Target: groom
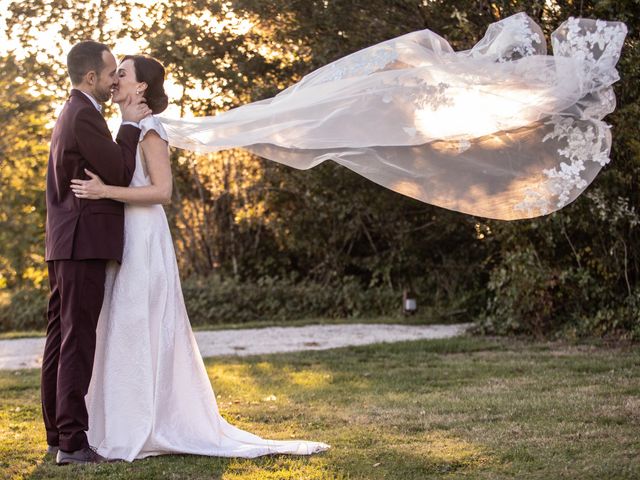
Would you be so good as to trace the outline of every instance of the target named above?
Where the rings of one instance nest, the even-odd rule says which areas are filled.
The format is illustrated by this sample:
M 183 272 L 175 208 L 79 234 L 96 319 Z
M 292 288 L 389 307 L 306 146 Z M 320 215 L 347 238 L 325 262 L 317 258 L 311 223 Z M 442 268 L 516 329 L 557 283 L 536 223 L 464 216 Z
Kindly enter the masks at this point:
M 57 453 L 56 461 L 60 465 L 71 463 L 98 463 L 106 460 L 89 447 L 86 432 L 89 423 L 85 400 L 91 378 L 96 341 L 96 329 L 104 294 L 105 271 L 107 260 L 122 260 L 124 213 L 123 204 L 108 199 L 88 201 L 76 198 L 70 188 L 72 178 L 86 178 L 83 171 L 90 169 L 111 185 L 128 186 L 134 173 L 136 150 L 140 132 L 137 123 L 151 112 L 144 102 L 128 101 L 122 110 L 123 121 L 114 143 L 101 112 L 101 103 L 110 100 L 113 88 L 118 84 L 115 58 L 105 45 L 90 40 L 74 45 L 67 56 L 68 73 L 73 87 L 52 131 L 46 190 L 47 219 L 46 224 L 46 255 L 51 293 L 49 298 L 47 336 L 43 360 L 41 383 L 42 406 L 49 453 Z

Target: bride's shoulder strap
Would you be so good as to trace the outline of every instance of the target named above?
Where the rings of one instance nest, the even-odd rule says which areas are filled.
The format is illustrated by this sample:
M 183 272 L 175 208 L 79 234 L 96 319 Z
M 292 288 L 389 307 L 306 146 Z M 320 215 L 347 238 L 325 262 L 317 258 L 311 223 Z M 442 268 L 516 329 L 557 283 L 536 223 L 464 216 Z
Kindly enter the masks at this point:
M 139 123 L 141 131 L 140 140 L 144 139 L 147 133 L 152 130 L 156 132 L 164 141 L 168 142 L 168 136 L 161 122 L 154 116 L 150 114 L 150 116 L 143 118 Z

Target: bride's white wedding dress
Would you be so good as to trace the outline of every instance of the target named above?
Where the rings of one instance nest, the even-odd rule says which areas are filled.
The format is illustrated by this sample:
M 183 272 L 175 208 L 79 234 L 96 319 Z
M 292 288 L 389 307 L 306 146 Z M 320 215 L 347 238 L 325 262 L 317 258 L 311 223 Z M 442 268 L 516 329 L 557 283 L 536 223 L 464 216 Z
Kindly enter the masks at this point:
M 174 453 L 250 458 L 274 453 L 307 455 L 325 450 L 330 446 L 319 442 L 289 440 L 281 441 L 264 439 L 230 425 L 219 413 L 214 392 L 192 332 L 184 303 L 174 249 L 165 213 L 161 205 L 142 206 L 126 205 L 124 253 L 121 266 L 114 261 L 108 266 L 104 302 L 99 321 L 93 375 L 86 399 L 89 416 L 88 440 L 102 456 L 130 461 L 154 455 Z M 138 148 L 135 173 L 130 186 L 143 186 L 151 184 L 141 163 L 141 149 Z M 167 141 L 166 131 L 155 117 L 149 117 L 141 122 L 141 140 L 149 130 L 154 130 Z

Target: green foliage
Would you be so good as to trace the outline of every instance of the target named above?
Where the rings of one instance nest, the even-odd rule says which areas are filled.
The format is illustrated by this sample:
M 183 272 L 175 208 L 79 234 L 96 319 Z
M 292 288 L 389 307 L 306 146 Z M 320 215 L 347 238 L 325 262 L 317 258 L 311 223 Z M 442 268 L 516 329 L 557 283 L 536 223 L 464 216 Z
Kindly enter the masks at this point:
M 277 280 L 268 277 L 252 283 L 239 283 L 232 280 L 213 276 L 206 278 L 189 278 L 183 285 L 183 290 L 192 325 L 227 323 L 239 323 L 263 320 L 288 320 L 309 317 L 354 317 L 392 315 L 398 313 L 401 305 L 400 298 L 397 293 L 387 288 L 364 289 L 356 278 L 345 278 L 341 285 L 326 286 L 308 281 L 295 281 Z
M 0 331 L 11 331 L 42 330 L 46 328 L 47 322 L 46 317 L 47 293 L 44 289 L 25 288 L 12 291 L 5 291 L 0 294 Z
M 324 284 L 307 279 L 280 279 L 265 277 L 253 282 L 240 282 L 216 276 L 203 277 L 192 277 L 183 282 L 183 291 L 192 325 L 206 325 L 263 321 L 292 320 L 311 318 L 340 318 L 397 317 L 401 316 L 402 292 L 386 285 L 366 286 L 357 277 L 347 276 L 332 284 Z M 451 301 L 438 305 L 420 304 L 416 319 L 448 321 L 467 311 L 462 308 L 450 311 Z M 427 298 L 429 285 L 424 284 L 415 290 L 418 298 Z M 465 297 L 461 304 L 469 300 Z
M 386 317 L 399 319 L 402 315 L 402 291 L 383 284 L 375 286 L 366 286 L 356 276 L 347 276 L 331 284 L 325 284 L 308 279 L 264 277 L 254 281 L 239 281 L 232 278 L 215 275 L 201 277 L 193 275 L 183 282 L 183 294 L 192 326 L 207 326 L 231 324 L 289 321 L 323 318 L 330 319 L 346 318 L 359 319 Z M 43 289 L 23 288 L 4 292 L 0 295 L 0 332 L 43 330 L 46 326 L 47 291 Z M 413 289 L 418 299 L 418 311 L 410 320 L 417 323 L 438 321 L 447 322 L 469 318 L 469 312 L 465 307 L 474 300 L 463 293 L 456 303 L 448 300 L 433 304 L 421 303 L 421 299 L 428 298 L 433 285 L 425 282 Z
M 630 247 L 639 241 L 640 216 L 627 198 L 606 199 L 600 189 L 594 188 L 570 207 L 547 218 L 521 223 L 496 225 L 496 235 L 501 241 L 501 251 L 497 256 L 488 287 L 491 292 L 488 308 L 480 323 L 483 331 L 494 333 L 525 333 L 539 336 L 559 334 L 572 336 L 593 335 L 614 335 L 640 339 L 640 328 L 638 252 Z
M 59 101 L 67 88 L 62 61 L 68 44 L 89 36 L 113 44 L 125 39 L 139 39 L 145 50 L 166 64 L 170 77 L 181 93 L 171 101 L 184 113 L 207 115 L 275 94 L 315 68 L 371 44 L 426 27 L 444 36 L 457 49 L 467 49 L 482 37 L 488 24 L 519 11 L 527 11 L 549 35 L 567 16 L 581 16 L 625 21 L 630 30 L 619 65 L 621 80 L 615 87 L 619 108 L 607 119 L 613 126 L 612 162 L 577 202 L 548 217 L 511 223 L 486 221 L 432 207 L 388 191 L 332 163 L 301 172 L 236 151 L 204 156 L 173 151 L 176 199 L 168 210 L 192 320 L 196 323 L 245 319 L 373 315 L 393 313 L 403 288 L 416 290 L 419 302 L 430 314 L 477 319 L 484 332 L 544 335 L 617 335 L 639 338 L 640 240 L 637 207 L 640 203 L 640 143 L 636 135 L 640 117 L 640 21 L 638 0 L 522 1 L 369 0 L 314 2 L 306 0 L 254 0 L 133 3 L 121 0 L 96 5 L 87 1 L 28 0 L 11 3 L 6 14 L 8 36 L 19 39 L 28 55 L 4 58 L 0 78 L 0 116 L 8 126 L 1 149 L 0 232 L 0 287 L 16 289 L 42 285 L 43 184 L 47 134 L 53 93 Z M 53 24 L 61 27 L 53 49 L 38 40 L 38 33 Z
M 190 276 L 183 284 L 183 292 L 191 322 L 193 326 L 266 321 L 293 320 L 313 318 L 345 318 L 400 317 L 402 313 L 402 291 L 385 284 L 367 286 L 356 276 L 345 276 L 331 283 L 325 284 L 309 279 L 262 277 L 254 281 L 238 281 L 231 278 L 214 275 L 206 277 Z M 431 297 L 432 283 L 425 282 L 413 287 L 419 307 L 415 320 L 448 322 L 457 318 L 468 319 L 467 307 L 474 299 L 463 293 L 457 302 L 449 300 L 431 304 L 419 300 Z
M 0 140 L 0 288 L 30 287 L 42 285 L 46 279 L 44 260 L 44 227 L 45 219 L 44 196 L 44 182 L 48 149 L 47 143 L 49 135 L 46 124 L 51 111 L 51 99 L 46 96 L 36 96 L 31 92 L 29 62 L 19 62 L 11 54 L 0 58 L 0 122 L 2 129 Z
M 584 9 L 588 16 L 626 21 L 629 28 L 629 36 L 618 67 L 622 80 L 615 86 L 618 108 L 607 120 L 613 125 L 612 163 L 600 173 L 586 193 L 570 206 L 547 217 L 529 221 L 510 223 L 491 222 L 497 249 L 493 256 L 488 310 L 479 324 L 485 332 L 575 336 L 592 335 L 613 335 L 640 339 L 640 203 L 640 144 L 637 139 L 637 129 L 640 121 L 640 21 L 637 2 L 600 2 L 584 2 Z

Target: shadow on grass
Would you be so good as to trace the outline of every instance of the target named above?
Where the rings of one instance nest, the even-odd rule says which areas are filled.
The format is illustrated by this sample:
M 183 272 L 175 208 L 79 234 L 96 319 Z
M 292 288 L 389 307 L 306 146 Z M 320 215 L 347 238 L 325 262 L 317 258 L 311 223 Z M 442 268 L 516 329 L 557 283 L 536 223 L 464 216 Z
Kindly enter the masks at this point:
M 57 466 L 52 456 L 42 456 L 36 467 L 23 478 L 37 480 L 55 478 L 76 478 L 87 479 L 91 478 L 128 479 L 198 478 L 221 479 L 233 459 L 212 458 L 181 455 L 167 455 L 159 457 L 153 457 L 129 463 L 124 462 L 96 465 L 77 465 Z

